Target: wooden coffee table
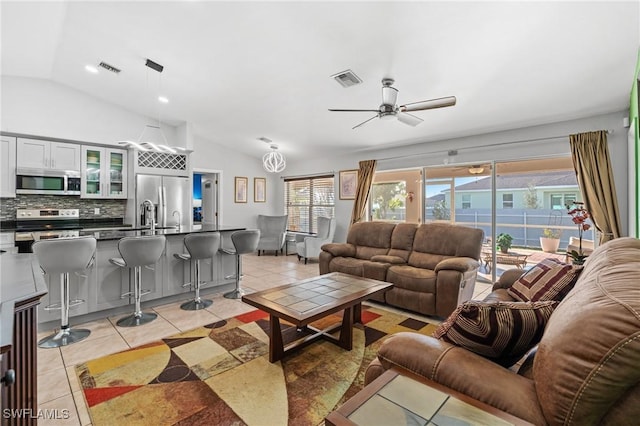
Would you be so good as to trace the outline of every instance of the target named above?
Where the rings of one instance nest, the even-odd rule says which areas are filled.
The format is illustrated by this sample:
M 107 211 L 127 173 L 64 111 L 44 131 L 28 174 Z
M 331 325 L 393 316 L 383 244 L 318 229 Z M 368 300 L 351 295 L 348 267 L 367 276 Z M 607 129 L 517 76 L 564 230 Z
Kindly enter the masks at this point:
M 242 301 L 268 313 L 270 317 L 269 338 L 269 360 L 273 363 L 283 358 L 286 353 L 321 338 L 326 339 L 347 350 L 352 350 L 353 322 L 361 322 L 361 302 L 376 294 L 389 290 L 394 285 L 390 283 L 339 273 L 332 273 L 263 291 L 243 295 Z M 286 320 L 300 329 L 308 329 L 315 333 L 284 347 L 280 319 Z M 316 329 L 309 324 L 344 309 L 342 323 L 323 330 Z M 339 338 L 335 338 L 330 333 L 340 328 Z
M 335 411 L 331 412 L 325 419 L 325 426 L 381 425 L 488 425 L 497 426 L 520 425 L 532 425 L 531 423 L 425 378 L 404 370 L 391 369 L 382 374 Z

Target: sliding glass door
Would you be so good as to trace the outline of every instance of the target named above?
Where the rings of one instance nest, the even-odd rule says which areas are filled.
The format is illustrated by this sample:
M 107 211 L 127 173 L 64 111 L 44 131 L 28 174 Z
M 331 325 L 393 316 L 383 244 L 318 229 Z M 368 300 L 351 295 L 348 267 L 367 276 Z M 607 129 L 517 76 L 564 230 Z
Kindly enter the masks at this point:
M 524 270 L 548 256 L 566 261 L 566 248 L 577 238 L 577 229 L 567 212 L 566 205 L 582 200 L 570 156 L 552 158 L 429 167 L 424 169 L 424 222 L 443 221 L 482 229 L 485 233 L 485 243 L 482 250 L 480 280 L 494 281 L 506 270 L 516 268 Z M 594 244 L 593 231 L 588 231 L 583 237 L 583 242 L 588 246 Z
M 447 222 L 482 229 L 485 234 L 485 240 L 482 251 L 482 265 L 478 279 L 482 281 L 490 282 L 494 246 L 491 244 L 492 232 L 493 180 L 491 163 L 482 163 L 482 164 L 438 166 L 425 168 L 424 195 L 425 199 L 423 216 L 425 223 L 434 222 Z

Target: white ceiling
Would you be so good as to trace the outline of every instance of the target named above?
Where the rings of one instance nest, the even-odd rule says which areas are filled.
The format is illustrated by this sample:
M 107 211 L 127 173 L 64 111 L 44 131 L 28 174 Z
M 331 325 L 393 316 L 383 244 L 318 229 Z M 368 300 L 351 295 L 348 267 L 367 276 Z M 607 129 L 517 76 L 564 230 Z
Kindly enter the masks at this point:
M 48 79 L 134 111 L 175 125 L 189 121 L 197 136 L 259 157 L 268 147 L 256 138 L 264 136 L 273 140 L 290 159 L 340 152 L 438 140 L 589 116 L 627 109 L 640 40 L 639 2 L 425 2 L 260 2 L 146 1 L 66 2 L 2 1 L 2 75 Z M 373 114 L 328 112 L 328 108 L 377 108 L 381 101 L 381 78 L 395 78 L 399 104 L 452 95 L 457 96 L 457 106 L 413 113 L 425 121 L 414 128 L 395 121 L 375 120 L 356 130 L 350 128 Z M 363 84 L 345 89 L 329 77 L 348 68 L 363 79 Z M 96 65 L 102 60 L 123 70 L 118 76 L 102 70 L 96 75 L 84 70 L 86 64 Z M 161 75 L 143 65 L 147 57 L 165 66 Z M 171 101 L 161 106 L 156 100 L 159 91 Z

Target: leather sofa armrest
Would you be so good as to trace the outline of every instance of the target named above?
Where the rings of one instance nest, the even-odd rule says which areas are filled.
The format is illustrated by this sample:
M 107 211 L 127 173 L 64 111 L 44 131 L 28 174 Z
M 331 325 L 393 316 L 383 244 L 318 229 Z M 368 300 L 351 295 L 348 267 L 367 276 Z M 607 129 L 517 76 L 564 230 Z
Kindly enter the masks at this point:
M 466 257 L 454 257 L 452 258 L 448 258 L 441 261 L 437 264 L 434 270 L 436 273 L 441 270 L 455 270 L 463 273 L 479 268 L 479 262 L 474 259 Z
M 398 256 L 388 255 L 373 255 L 370 260 L 374 262 L 377 262 L 393 264 L 395 265 L 400 264 L 406 264 L 405 260 L 402 258 Z
M 443 385 L 535 424 L 548 424 L 541 411 L 533 381 L 465 349 L 432 337 L 409 332 L 400 332 L 389 337 L 381 346 L 378 352 L 378 362 L 372 362 L 371 371 L 367 371 L 367 383 L 384 370 L 395 368 L 407 370 Z
M 329 253 L 335 257 L 356 257 L 356 249 L 354 245 L 347 243 L 330 243 L 322 245 L 321 249 Z
M 515 268 L 517 269 L 511 269 L 504 271 L 496 283 L 493 285 L 492 290 L 503 289 L 507 289 L 511 287 L 524 272 L 522 270 Z

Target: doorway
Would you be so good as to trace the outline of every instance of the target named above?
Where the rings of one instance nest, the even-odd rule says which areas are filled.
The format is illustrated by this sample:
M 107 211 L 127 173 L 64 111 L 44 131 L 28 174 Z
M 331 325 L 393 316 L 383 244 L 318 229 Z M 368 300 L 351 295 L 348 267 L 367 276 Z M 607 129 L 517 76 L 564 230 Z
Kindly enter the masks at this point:
M 221 181 L 221 172 L 217 171 L 198 170 L 194 170 L 193 177 L 193 195 L 192 199 L 193 213 L 193 221 L 194 225 L 202 225 L 219 227 L 221 219 L 219 193 L 219 189 Z

